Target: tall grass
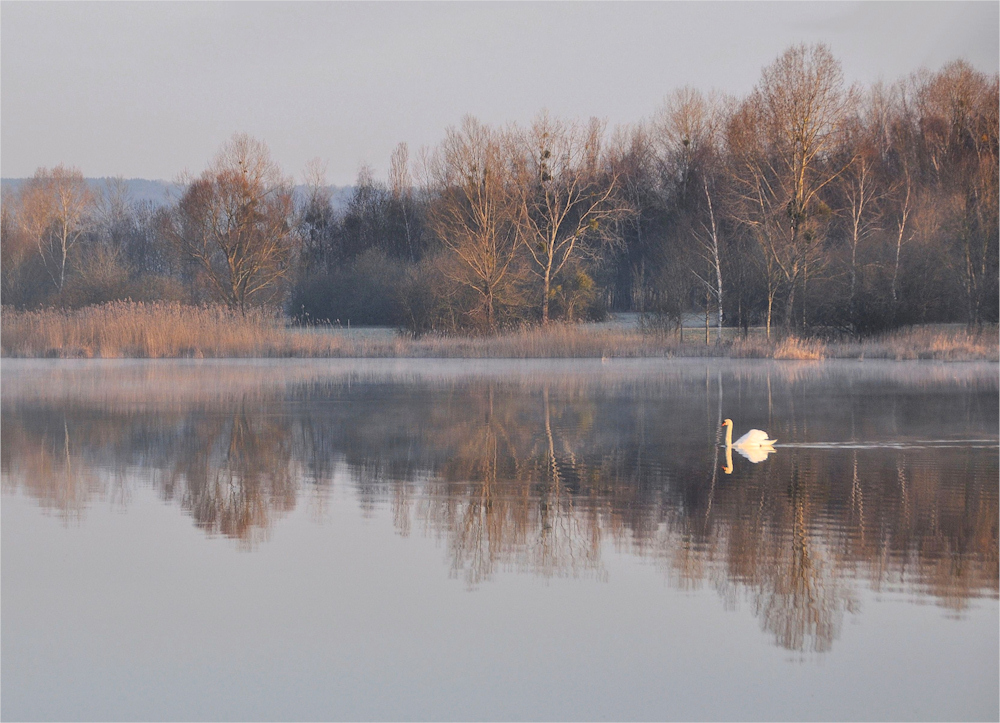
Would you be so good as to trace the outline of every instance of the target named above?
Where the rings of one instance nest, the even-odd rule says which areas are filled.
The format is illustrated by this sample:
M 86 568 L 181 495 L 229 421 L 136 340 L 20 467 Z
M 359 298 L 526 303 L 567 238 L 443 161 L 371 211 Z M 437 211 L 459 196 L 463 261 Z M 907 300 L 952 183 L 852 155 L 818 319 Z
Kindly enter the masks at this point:
M 468 337 L 430 334 L 416 339 L 400 336 L 373 337 L 287 327 L 279 313 L 254 308 L 243 315 L 219 306 L 194 307 L 173 303 L 114 302 L 73 311 L 49 310 L 26 312 L 5 310 L 0 318 L 0 352 L 8 357 L 105 358 L 236 357 L 396 357 L 503 358 L 721 357 L 812 360 L 825 358 L 872 359 L 998 360 L 998 335 L 996 326 L 971 335 L 962 327 L 926 327 L 903 330 L 867 340 L 822 341 L 791 336 L 780 340 L 768 340 L 762 335 L 734 336 L 712 344 L 692 340 L 679 341 L 672 334 L 628 328 L 593 328 L 586 325 L 553 324 L 546 328 L 528 327 L 495 336 Z
M 140 358 L 226 356 L 257 356 L 279 344 L 285 335 L 283 325 L 277 315 L 256 309 L 249 311 L 245 317 L 221 307 L 195 307 L 172 303 L 111 302 L 74 311 L 48 310 L 29 312 L 4 312 L 0 328 L 0 345 L 5 356 L 81 357 L 135 357 Z

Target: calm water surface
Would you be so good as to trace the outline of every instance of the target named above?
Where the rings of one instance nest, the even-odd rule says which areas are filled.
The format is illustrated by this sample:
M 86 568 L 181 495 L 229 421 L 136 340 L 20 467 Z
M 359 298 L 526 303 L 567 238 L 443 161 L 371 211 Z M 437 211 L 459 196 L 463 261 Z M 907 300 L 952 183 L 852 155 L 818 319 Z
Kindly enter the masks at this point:
M 2 361 L 2 715 L 4 719 L 998 719 L 998 366 L 994 364 L 678 361 L 98 361 Z M 753 426 L 779 439 L 774 454 L 755 462 L 721 448 L 720 422 L 733 418 L 736 436 Z

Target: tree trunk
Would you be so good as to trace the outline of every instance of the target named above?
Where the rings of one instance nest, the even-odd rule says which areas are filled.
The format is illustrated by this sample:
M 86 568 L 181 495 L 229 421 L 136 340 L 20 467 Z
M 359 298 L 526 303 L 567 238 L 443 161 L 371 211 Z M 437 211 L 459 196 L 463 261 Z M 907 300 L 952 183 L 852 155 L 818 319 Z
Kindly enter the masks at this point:
M 721 277 L 718 292 L 717 322 L 717 337 L 716 342 L 721 343 L 722 338 L 723 316 L 722 294 Z
M 59 291 L 62 292 L 64 285 L 67 256 L 67 240 L 64 233 L 62 241 L 61 256 L 61 262 L 59 286 Z
M 807 299 L 807 290 L 808 268 L 804 269 L 803 280 L 802 307 L 802 329 L 804 330 L 807 325 L 807 313 L 806 309 Z
M 710 345 L 710 305 L 711 297 L 710 292 L 706 289 L 705 300 L 705 344 Z
M 744 317 L 742 307 L 742 293 L 739 293 L 737 299 L 737 326 L 743 330 L 744 339 L 747 335 L 747 329 L 744 323 Z
M 976 280 L 970 242 L 967 237 L 964 244 L 964 248 L 966 265 L 966 282 L 965 282 L 967 298 L 967 329 L 970 333 L 978 322 L 977 306 Z
M 856 232 L 852 242 L 851 265 L 850 287 L 849 308 L 849 313 L 850 323 L 856 334 L 858 333 L 858 328 L 856 306 L 856 260 L 857 236 Z
M 902 226 L 898 234 L 895 254 L 895 258 L 891 286 L 892 312 L 892 318 L 894 323 L 897 313 L 897 280 L 900 260 L 900 256 L 903 232 Z
M 784 325 L 786 333 L 790 332 L 792 327 L 793 312 L 795 293 L 795 286 L 794 282 L 790 284 L 784 316 Z
M 766 328 L 766 337 L 769 341 L 771 338 L 771 331 L 772 313 L 774 294 L 769 289 L 767 303 Z
M 906 196 L 905 196 L 900 218 L 897 224 L 898 231 L 894 265 L 891 286 L 892 310 L 892 320 L 894 323 L 897 315 L 897 281 L 900 262 L 901 248 L 902 245 L 907 221 L 910 210 L 910 191 L 909 178 L 907 174 Z
M 404 225 L 410 263 L 415 262 L 410 229 L 409 216 L 407 209 L 407 203 L 405 199 L 402 202 L 402 206 Z
M 547 326 L 549 319 L 549 306 L 550 296 L 551 274 L 551 263 L 544 271 L 543 282 L 542 322 L 542 326 Z

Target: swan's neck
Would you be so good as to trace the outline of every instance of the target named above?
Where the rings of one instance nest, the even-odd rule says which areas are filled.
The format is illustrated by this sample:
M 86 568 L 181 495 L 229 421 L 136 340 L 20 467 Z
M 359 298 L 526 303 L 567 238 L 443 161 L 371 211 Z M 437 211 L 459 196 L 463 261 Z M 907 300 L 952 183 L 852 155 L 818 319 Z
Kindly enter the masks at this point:
M 731 448 L 732 442 L 732 425 L 727 423 L 726 428 L 726 446 Z

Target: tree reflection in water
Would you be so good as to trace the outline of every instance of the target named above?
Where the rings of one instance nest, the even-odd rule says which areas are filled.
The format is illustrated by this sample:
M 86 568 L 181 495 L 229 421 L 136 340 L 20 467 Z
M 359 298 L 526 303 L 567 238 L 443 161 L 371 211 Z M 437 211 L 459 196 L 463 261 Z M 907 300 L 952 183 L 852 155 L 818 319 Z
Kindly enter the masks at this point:
M 191 453 L 175 456 L 159 481 L 166 500 L 179 499 L 182 508 L 190 512 L 197 526 L 207 532 L 238 539 L 248 547 L 266 538 L 273 519 L 293 509 L 296 501 L 296 484 L 292 466 L 291 429 L 275 420 L 265 409 L 251 406 L 246 400 L 241 400 L 230 415 L 205 415 L 184 424 L 185 446 Z
M 151 483 L 207 533 L 225 535 L 249 550 L 265 541 L 276 519 L 291 511 L 304 492 L 323 505 L 335 479 L 348 479 L 367 515 L 390 509 L 398 534 L 409 535 L 414 528 L 445 538 L 451 574 L 476 587 L 504 570 L 607 579 L 603 558 L 611 548 L 656 561 L 674 586 L 713 586 L 730 607 L 748 603 L 777 644 L 792 651 L 827 651 L 856 605 L 854 580 L 862 579 L 874 589 L 929 595 L 959 615 L 972 596 L 998 596 L 996 378 L 991 371 L 913 378 L 882 367 L 871 378 L 822 366 L 679 365 L 631 373 L 566 371 L 400 378 L 398 374 L 263 374 L 251 367 L 229 369 L 216 388 L 178 384 L 122 384 L 120 372 L 97 384 L 55 376 L 14 388 L 4 378 L 2 467 L 4 492 L 23 491 L 69 519 L 79 519 L 94 498 L 109 498 L 127 506 L 132 485 Z M 760 423 L 788 442 L 910 440 L 899 447 L 786 447 L 759 464 L 725 458 L 718 434 L 723 413 Z M 941 428 L 956 438 L 986 440 L 927 448 L 914 441 L 942 438 Z

